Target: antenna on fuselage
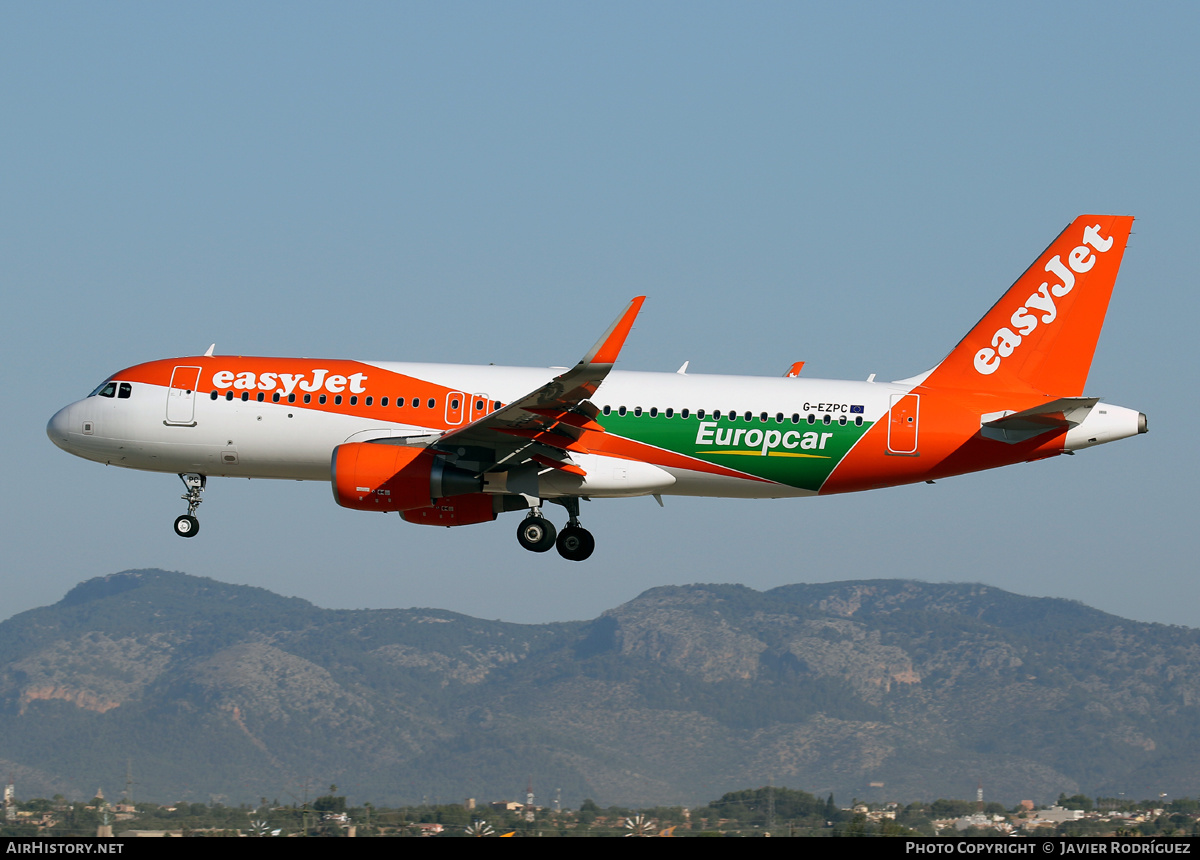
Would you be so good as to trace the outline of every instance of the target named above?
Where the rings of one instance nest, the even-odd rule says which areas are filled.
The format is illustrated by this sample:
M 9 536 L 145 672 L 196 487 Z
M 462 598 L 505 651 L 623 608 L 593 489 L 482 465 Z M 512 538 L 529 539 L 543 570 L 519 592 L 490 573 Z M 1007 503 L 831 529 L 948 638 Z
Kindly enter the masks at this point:
M 205 357 L 212 357 L 214 354 L 215 346 L 215 342 L 209 347 L 204 354 Z
M 675 373 L 682 375 L 686 375 L 686 371 L 690 362 L 690 360 L 684 362 L 682 366 Z

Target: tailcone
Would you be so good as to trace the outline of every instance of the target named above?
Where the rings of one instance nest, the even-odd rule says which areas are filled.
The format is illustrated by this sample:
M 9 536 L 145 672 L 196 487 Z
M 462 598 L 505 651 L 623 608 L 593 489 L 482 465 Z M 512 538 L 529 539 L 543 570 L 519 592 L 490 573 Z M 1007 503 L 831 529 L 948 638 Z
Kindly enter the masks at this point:
M 1064 449 L 1070 451 L 1078 450 L 1148 432 L 1145 414 L 1129 409 L 1100 402 L 1093 407 L 1083 422 L 1071 428 L 1066 435 Z

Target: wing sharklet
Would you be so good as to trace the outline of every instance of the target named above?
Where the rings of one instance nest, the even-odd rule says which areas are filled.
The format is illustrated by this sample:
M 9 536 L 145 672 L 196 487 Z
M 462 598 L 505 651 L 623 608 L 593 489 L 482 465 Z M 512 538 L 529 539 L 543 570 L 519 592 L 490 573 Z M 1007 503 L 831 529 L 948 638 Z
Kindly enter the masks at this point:
M 578 366 L 598 364 L 614 364 L 645 300 L 645 296 L 634 297 L 626 309 L 593 346 L 580 362 Z

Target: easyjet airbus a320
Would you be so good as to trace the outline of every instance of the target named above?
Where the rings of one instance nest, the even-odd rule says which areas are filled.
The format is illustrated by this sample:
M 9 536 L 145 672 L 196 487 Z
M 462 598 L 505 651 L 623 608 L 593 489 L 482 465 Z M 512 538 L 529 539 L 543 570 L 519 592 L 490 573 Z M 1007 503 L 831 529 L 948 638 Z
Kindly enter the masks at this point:
M 111 465 L 180 475 L 188 512 L 175 520 L 175 533 L 190 538 L 198 533 L 197 507 L 209 476 L 330 481 L 336 503 L 359 511 L 397 512 L 410 523 L 455 526 L 491 521 L 501 512 L 524 511 L 517 536 L 522 547 L 581 562 L 592 553 L 595 540 L 579 523 L 580 499 L 673 495 L 773 498 L 834 494 L 924 481 L 1062 454 L 1146 432 L 1146 415 L 1083 395 L 1084 385 L 1133 221 L 1131 217 L 1086 215 L 1069 225 L 941 363 L 925 374 L 889 383 L 801 378 L 798 365 L 784 378 L 739 377 L 612 370 L 644 299 L 636 298 L 577 365 L 568 370 L 212 355 L 152 361 L 114 373 L 88 396 L 54 414 L 46 431 L 56 445 L 78 456 Z M 564 506 L 569 523 L 559 531 L 542 514 L 544 500 Z

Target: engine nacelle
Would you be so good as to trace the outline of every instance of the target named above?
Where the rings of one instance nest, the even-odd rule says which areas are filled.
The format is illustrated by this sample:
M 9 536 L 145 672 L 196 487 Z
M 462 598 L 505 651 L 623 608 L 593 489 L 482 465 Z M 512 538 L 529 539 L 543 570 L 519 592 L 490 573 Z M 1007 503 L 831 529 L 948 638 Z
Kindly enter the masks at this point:
M 400 516 L 406 521 L 412 523 L 447 527 L 465 525 L 491 521 L 497 518 L 496 497 L 480 493 L 474 493 L 455 497 L 438 499 L 432 506 L 402 511 Z
M 331 466 L 333 493 L 338 504 L 352 509 L 387 512 L 404 511 L 430 507 L 435 500 L 479 492 L 483 482 L 470 473 L 446 462 L 444 458 L 428 449 L 380 443 L 345 443 L 334 449 Z

